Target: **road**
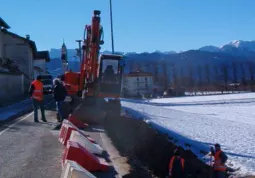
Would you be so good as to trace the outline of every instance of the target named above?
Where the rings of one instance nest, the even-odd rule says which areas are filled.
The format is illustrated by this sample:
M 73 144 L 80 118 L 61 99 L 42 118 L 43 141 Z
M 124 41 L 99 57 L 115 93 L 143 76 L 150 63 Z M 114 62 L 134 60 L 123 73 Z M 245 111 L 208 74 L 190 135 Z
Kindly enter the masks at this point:
M 39 122 L 41 123 L 33 123 L 33 112 L 26 115 L 18 118 L 13 122 L 8 125 L 0 127 L 0 177 L 9 178 L 49 178 L 60 177 L 61 173 L 61 160 L 64 148 L 58 140 L 58 132 L 52 130 L 56 123 L 56 114 L 53 108 L 55 108 L 55 103 L 51 101 L 46 107 L 46 117 L 48 121 L 47 123 Z M 40 117 L 40 111 L 39 113 L 39 119 Z

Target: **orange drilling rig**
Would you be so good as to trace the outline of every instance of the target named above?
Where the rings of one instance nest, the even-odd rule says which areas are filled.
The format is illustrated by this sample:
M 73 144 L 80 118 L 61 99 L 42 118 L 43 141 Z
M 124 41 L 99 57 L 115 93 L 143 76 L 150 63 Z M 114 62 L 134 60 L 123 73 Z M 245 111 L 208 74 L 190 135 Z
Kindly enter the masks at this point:
M 101 12 L 95 9 L 92 19 L 92 25 L 86 25 L 85 27 L 83 43 L 82 50 L 82 58 L 80 72 L 73 72 L 69 71 L 64 73 L 64 82 L 69 95 L 73 96 L 77 96 L 82 99 L 83 105 L 86 105 L 86 111 L 89 108 L 90 113 L 94 108 L 94 113 L 97 114 L 100 112 L 98 109 L 106 108 L 110 105 L 115 107 L 109 107 L 117 111 L 115 105 L 117 104 L 119 109 L 120 103 L 119 98 L 120 98 L 122 83 L 122 75 L 125 63 L 122 55 L 108 54 L 104 54 L 100 55 L 100 46 L 104 44 L 103 37 L 103 28 L 100 24 L 100 16 Z M 101 105 L 106 102 L 107 107 Z M 74 112 L 78 112 L 79 108 Z M 107 103 L 105 98 L 108 98 Z

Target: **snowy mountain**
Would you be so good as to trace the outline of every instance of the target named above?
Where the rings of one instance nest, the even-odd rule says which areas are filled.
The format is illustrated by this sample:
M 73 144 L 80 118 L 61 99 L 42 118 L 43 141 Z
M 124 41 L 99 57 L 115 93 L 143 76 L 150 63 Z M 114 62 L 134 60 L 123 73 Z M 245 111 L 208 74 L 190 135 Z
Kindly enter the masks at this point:
M 247 56 L 245 57 L 255 56 L 255 41 L 247 41 L 239 40 L 235 40 L 231 42 L 220 47 L 212 46 L 205 46 L 201 48 L 197 49 L 201 51 L 214 52 L 220 52 L 235 56 Z
M 209 45 L 210 46 L 205 46 L 201 48 L 199 48 L 200 51 L 213 52 L 220 52 L 220 48 L 215 46 Z

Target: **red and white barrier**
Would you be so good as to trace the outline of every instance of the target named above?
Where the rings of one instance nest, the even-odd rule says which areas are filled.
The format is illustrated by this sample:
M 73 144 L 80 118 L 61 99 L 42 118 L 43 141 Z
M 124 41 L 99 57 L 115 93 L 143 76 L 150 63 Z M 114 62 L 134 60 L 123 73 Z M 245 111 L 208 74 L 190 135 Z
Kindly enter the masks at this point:
M 62 164 L 63 165 L 68 161 L 66 160 L 71 160 L 76 162 L 80 165 L 85 169 L 91 172 L 98 171 L 108 171 L 109 169 L 109 165 L 104 159 L 100 158 L 89 152 L 86 148 L 82 146 L 78 143 L 73 141 L 68 141 L 63 155 Z
M 100 145 L 93 143 L 88 140 L 88 138 L 81 134 L 81 132 L 76 131 L 72 131 L 71 135 L 69 140 L 72 141 L 79 143 L 80 145 L 84 147 L 89 151 L 94 154 L 99 154 L 100 156 L 103 152 L 103 150 L 100 146 Z
M 84 129 L 89 126 L 87 125 L 89 124 L 84 123 L 76 118 L 75 116 L 70 114 L 68 120 L 74 125 L 78 128 L 80 129 Z
M 64 166 L 61 176 L 61 178 L 96 178 L 95 176 L 88 171 L 82 167 L 77 163 L 75 161 L 67 160 Z

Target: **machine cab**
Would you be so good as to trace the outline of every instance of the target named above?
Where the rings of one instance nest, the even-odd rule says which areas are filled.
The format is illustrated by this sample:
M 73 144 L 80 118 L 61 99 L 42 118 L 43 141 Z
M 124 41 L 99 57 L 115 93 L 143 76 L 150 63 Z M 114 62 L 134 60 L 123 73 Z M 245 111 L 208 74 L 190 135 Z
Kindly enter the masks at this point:
M 105 55 L 105 54 L 100 56 L 99 76 L 99 82 L 98 93 L 99 97 L 104 97 L 119 98 L 120 96 L 121 89 L 122 83 L 122 75 L 124 67 L 124 63 L 123 56 L 119 55 Z

